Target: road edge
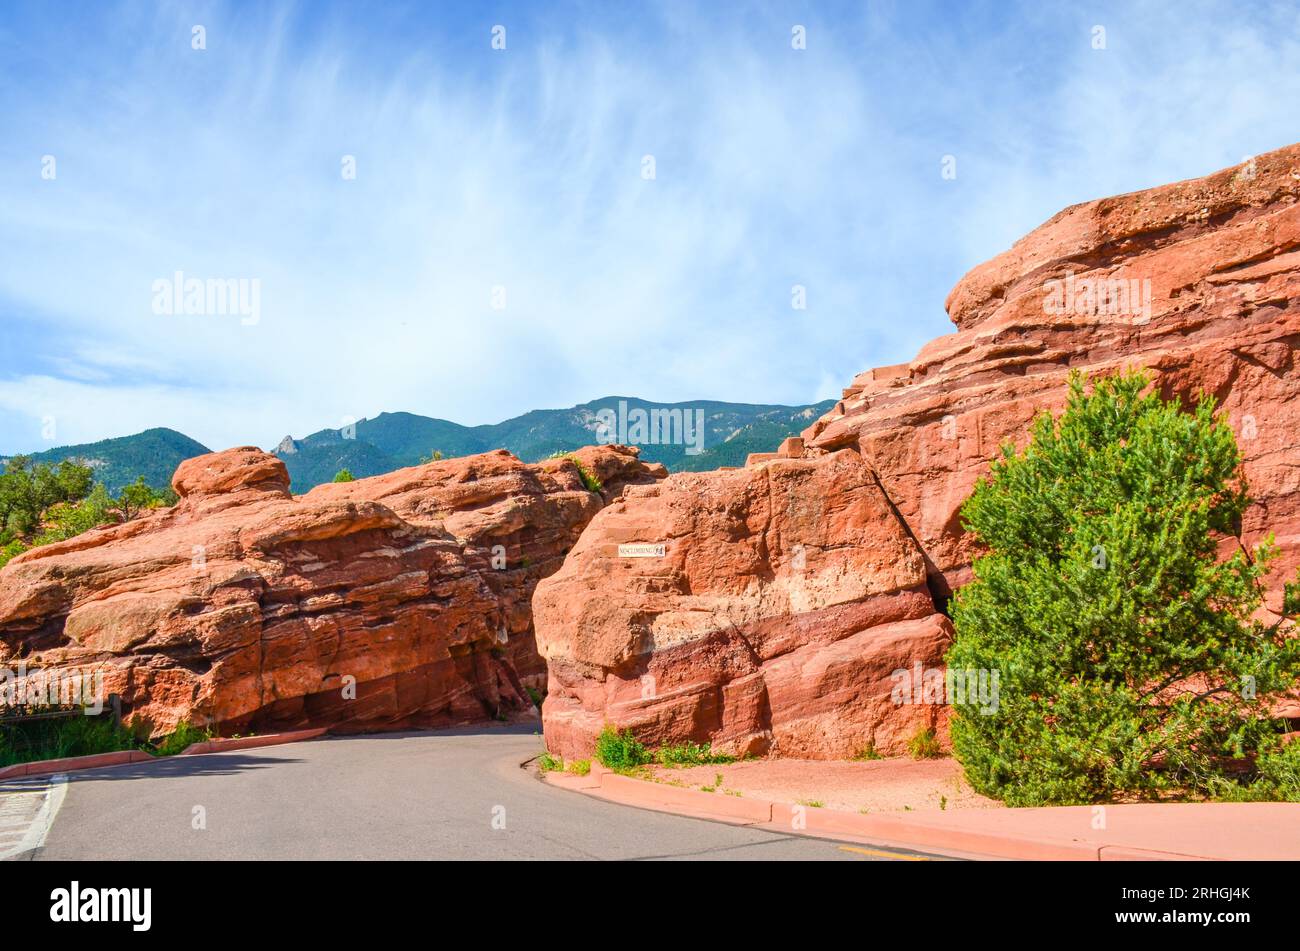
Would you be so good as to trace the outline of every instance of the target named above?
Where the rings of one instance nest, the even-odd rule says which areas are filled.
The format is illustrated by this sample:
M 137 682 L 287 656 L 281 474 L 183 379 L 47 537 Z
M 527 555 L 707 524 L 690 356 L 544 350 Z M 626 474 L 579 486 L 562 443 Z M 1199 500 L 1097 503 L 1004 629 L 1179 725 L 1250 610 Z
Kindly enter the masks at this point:
M 541 774 L 542 780 L 552 786 L 628 806 L 675 814 L 685 817 L 739 824 L 774 832 L 869 844 L 962 858 L 1033 861 L 1176 860 L 1203 860 L 1209 857 L 1047 838 L 1032 838 L 988 831 L 956 829 L 927 821 L 923 814 L 897 815 L 866 815 L 791 803 L 736 797 L 634 778 L 607 769 L 594 762 L 587 776 L 551 771 Z

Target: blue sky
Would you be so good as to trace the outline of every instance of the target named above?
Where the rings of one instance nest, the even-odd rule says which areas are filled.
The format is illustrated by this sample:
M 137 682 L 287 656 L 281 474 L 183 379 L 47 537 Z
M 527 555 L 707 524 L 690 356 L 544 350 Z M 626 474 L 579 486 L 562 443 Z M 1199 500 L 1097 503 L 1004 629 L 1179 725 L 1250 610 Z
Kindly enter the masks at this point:
M 833 395 L 861 369 L 908 360 L 927 339 L 952 331 L 942 301 L 960 275 L 1071 203 L 1207 173 L 1300 138 L 1300 12 L 1294 3 L 569 3 L 2 3 L 0 25 L 0 453 L 34 450 L 170 425 L 214 447 L 273 442 L 387 410 L 406 410 L 475 424 L 609 395 L 800 403 Z M 152 284 L 175 274 L 259 281 L 260 318 L 154 313 Z M 793 25 L 806 26 L 807 49 L 791 49 Z M 807 309 L 791 308 L 793 285 L 807 288 Z M 192 49 L 193 26 L 205 27 L 206 50 Z M 492 49 L 493 26 L 505 26 L 506 49 Z M 947 155 L 956 158 L 955 180 L 940 175 Z M 355 156 L 356 179 L 340 174 L 347 155 Z M 643 178 L 643 156 L 654 156 L 655 178 Z M 1094 49 L 1094 27 L 1105 27 L 1105 49 Z

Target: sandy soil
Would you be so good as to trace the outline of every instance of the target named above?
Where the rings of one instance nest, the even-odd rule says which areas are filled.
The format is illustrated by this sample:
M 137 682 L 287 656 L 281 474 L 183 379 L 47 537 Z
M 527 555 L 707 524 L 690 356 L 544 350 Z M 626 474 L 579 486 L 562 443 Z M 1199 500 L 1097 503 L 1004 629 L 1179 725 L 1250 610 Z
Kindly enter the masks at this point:
M 1003 808 L 1001 804 L 972 792 L 965 780 L 958 762 L 949 758 L 916 761 L 906 757 L 862 762 L 818 761 L 790 759 L 753 760 L 725 765 L 678 768 L 654 767 L 652 771 L 656 780 L 696 788 L 714 786 L 720 774 L 723 783 L 716 792 L 774 801 L 818 804 L 826 808 L 857 812 L 896 812 L 916 810 Z

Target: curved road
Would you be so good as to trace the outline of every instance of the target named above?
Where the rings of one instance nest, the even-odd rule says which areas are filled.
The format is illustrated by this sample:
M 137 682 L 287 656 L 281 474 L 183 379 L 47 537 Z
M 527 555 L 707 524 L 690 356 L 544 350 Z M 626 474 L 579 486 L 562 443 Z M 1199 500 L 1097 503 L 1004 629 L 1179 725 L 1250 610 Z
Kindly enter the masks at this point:
M 166 859 L 775 859 L 860 860 L 916 857 L 914 853 L 872 848 L 687 818 L 618 805 L 544 784 L 519 764 L 542 751 L 540 736 L 529 726 L 332 738 L 247 751 L 172 758 L 135 765 L 67 774 L 67 782 L 29 781 L 0 786 L 0 814 L 10 814 L 10 854 L 20 858 L 105 860 Z

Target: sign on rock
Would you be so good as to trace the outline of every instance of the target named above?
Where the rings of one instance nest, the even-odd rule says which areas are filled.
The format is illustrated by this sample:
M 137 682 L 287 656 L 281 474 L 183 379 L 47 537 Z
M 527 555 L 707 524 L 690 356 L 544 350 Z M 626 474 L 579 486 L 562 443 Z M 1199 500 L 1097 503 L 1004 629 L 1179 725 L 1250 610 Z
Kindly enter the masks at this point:
M 663 543 L 637 543 L 635 544 L 619 544 L 618 549 L 618 555 L 622 558 L 641 558 L 664 557 L 667 546 Z

